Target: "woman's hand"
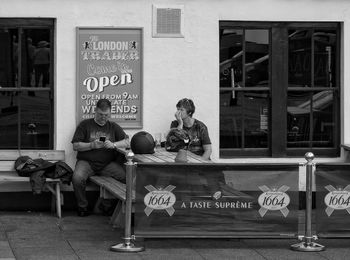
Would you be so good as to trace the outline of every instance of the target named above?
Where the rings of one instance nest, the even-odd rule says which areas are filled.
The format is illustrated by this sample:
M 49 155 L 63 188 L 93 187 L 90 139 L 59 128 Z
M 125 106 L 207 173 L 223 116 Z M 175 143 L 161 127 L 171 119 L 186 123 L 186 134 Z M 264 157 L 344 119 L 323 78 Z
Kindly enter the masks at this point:
M 178 128 L 182 129 L 183 127 L 182 112 L 183 111 L 177 110 L 175 114 L 175 117 L 178 123 Z
M 182 114 L 180 110 L 177 110 L 175 114 L 175 117 L 178 122 L 182 121 Z

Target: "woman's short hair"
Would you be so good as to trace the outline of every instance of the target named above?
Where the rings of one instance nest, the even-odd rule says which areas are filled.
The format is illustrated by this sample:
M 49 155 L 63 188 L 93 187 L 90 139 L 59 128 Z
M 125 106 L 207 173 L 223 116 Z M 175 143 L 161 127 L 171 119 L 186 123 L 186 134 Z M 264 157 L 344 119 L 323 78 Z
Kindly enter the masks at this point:
M 103 111 L 108 110 L 106 109 L 111 109 L 111 102 L 107 99 L 102 99 L 98 100 L 98 101 L 96 105 L 96 107 L 102 110 Z
M 192 100 L 190 99 L 184 98 L 180 100 L 179 100 L 176 106 L 178 108 L 183 107 L 187 112 L 189 116 L 192 116 L 194 114 L 195 110 L 195 106 Z

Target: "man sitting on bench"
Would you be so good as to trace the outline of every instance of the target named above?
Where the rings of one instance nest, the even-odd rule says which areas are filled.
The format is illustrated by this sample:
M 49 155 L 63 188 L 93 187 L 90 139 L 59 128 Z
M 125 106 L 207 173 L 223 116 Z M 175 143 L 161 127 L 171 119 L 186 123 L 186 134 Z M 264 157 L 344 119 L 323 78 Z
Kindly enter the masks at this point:
M 127 135 L 121 127 L 114 122 L 109 121 L 111 110 L 111 104 L 109 100 L 105 99 L 100 99 L 97 103 L 94 118 L 83 120 L 78 126 L 74 134 L 72 141 L 74 151 L 78 151 L 77 156 L 77 160 L 72 181 L 77 202 L 78 208 L 77 215 L 83 217 L 89 215 L 88 206 L 88 202 L 86 196 L 86 182 L 89 177 L 97 174 L 106 176 L 110 176 L 120 181 L 125 182 L 125 170 L 121 161 L 123 158 L 116 152 L 116 148 L 125 148 L 129 146 L 129 140 Z

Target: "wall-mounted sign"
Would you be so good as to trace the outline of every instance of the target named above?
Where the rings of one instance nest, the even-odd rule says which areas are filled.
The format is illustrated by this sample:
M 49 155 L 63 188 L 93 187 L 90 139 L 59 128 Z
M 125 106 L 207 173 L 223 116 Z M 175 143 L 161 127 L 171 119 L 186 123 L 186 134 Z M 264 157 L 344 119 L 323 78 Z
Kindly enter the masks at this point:
M 110 100 L 112 105 L 111 114 L 111 121 L 117 122 L 121 126 L 127 128 L 142 128 L 142 65 L 143 49 L 142 38 L 143 32 L 141 28 L 77 28 L 77 121 L 93 117 L 95 112 L 96 104 L 99 99 L 106 98 Z

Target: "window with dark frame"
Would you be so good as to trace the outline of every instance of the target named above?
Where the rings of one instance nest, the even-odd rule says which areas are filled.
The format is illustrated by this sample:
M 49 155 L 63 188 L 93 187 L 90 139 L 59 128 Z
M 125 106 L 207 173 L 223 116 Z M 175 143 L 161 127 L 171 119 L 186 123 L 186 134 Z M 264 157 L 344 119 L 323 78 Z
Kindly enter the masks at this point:
M 278 157 L 295 156 L 302 157 L 307 152 L 311 151 L 317 156 L 339 156 L 340 151 L 339 144 L 340 121 L 339 117 L 340 103 L 340 24 L 333 22 L 255 22 L 221 21 L 220 28 L 220 157 L 233 157 L 237 156 L 250 157 Z
M 53 49 L 54 23 L 54 19 L 18 18 L 0 18 L 0 141 L 0 149 L 53 149 L 53 95 L 54 91 L 53 76 L 54 53 Z

